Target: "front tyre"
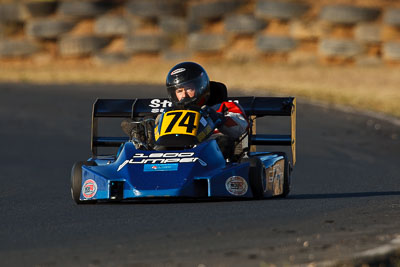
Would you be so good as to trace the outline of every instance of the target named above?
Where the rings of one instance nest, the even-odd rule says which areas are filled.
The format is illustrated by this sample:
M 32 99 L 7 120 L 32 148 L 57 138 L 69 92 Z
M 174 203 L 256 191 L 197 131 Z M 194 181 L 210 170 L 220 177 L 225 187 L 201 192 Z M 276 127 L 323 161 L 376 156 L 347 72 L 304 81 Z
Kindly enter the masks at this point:
M 266 192 L 268 192 L 267 185 L 266 169 L 264 165 L 260 159 L 256 157 L 249 159 L 250 166 L 249 169 L 249 175 L 250 185 L 253 195 L 254 199 L 263 199 Z M 272 152 L 271 154 L 283 157 L 284 163 L 284 167 L 283 183 L 279 187 L 279 192 L 272 196 L 280 198 L 284 198 L 288 195 L 290 191 L 291 177 L 291 166 L 286 153 L 282 152 Z M 272 195 L 274 192 L 273 188 Z
M 71 191 L 72 199 L 78 204 L 94 203 L 96 201 L 81 201 L 80 198 L 82 186 L 82 166 L 96 166 L 95 162 L 85 161 L 79 161 L 81 162 L 76 162 L 73 166 L 71 172 Z
M 250 166 L 249 171 L 250 185 L 253 195 L 254 199 L 263 199 L 264 197 L 264 193 L 266 190 L 267 185 L 266 182 L 266 177 L 265 168 L 262 162 L 259 158 L 255 157 L 254 158 L 250 158 Z

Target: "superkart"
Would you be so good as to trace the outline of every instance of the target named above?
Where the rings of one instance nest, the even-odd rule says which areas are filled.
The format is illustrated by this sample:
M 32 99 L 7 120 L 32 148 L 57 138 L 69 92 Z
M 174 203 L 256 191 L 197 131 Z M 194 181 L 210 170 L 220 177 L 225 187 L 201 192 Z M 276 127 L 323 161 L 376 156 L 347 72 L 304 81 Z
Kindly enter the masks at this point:
M 291 174 L 296 161 L 296 99 L 292 97 L 226 97 L 226 88 L 222 87 L 222 93 L 215 93 L 218 87 L 214 81 L 211 96 L 212 104 L 224 101 L 236 101 L 242 106 L 250 122 L 247 133 L 236 143 L 240 148 L 235 160 L 228 160 L 223 157 L 216 141 L 207 139 L 217 125 L 206 113 L 190 109 L 170 110 L 164 114 L 155 135 L 158 142 L 171 145 L 162 150 L 152 150 L 145 147 L 136 148 L 138 141 L 126 136 L 100 136 L 99 131 L 100 122 L 107 118 L 130 118 L 140 122 L 154 118 L 170 105 L 169 99 L 97 99 L 93 105 L 91 131 L 91 145 L 92 155 L 88 160 L 74 163 L 71 174 L 71 191 L 73 200 L 78 204 L 132 200 L 182 198 L 206 199 L 211 198 L 249 198 L 260 199 L 268 197 L 285 197 L 290 193 Z M 256 119 L 266 116 L 290 116 L 290 132 L 285 134 L 256 134 Z M 289 146 L 291 158 L 284 152 L 255 151 L 264 146 Z M 111 154 L 100 154 L 99 149 L 104 147 L 113 147 L 119 151 Z

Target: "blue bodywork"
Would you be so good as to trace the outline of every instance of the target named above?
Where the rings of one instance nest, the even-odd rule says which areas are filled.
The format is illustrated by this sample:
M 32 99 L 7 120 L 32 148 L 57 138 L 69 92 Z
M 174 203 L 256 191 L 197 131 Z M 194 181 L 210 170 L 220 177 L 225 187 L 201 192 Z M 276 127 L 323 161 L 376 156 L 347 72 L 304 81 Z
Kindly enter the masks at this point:
M 210 140 L 199 145 L 192 149 L 176 151 L 149 151 L 137 150 L 132 142 L 125 142 L 115 162 L 111 158 L 95 159 L 97 166 L 82 166 L 82 183 L 89 179 L 94 180 L 97 185 L 97 191 L 95 195 L 88 199 L 81 193 L 80 200 L 110 200 L 114 197 L 120 199 L 128 199 L 152 197 L 237 197 L 253 198 L 249 178 L 249 163 L 226 163 L 215 140 Z M 226 182 L 231 177 L 242 177 L 246 183 L 242 191 L 234 195 L 227 190 Z M 121 190 L 122 196 L 114 196 L 110 193 L 114 182 L 119 182 L 123 185 Z M 270 155 L 263 159 L 271 164 L 282 158 L 275 155 Z M 165 160 L 174 161 L 182 160 L 182 162 L 165 163 Z M 153 155 L 150 159 L 149 155 Z

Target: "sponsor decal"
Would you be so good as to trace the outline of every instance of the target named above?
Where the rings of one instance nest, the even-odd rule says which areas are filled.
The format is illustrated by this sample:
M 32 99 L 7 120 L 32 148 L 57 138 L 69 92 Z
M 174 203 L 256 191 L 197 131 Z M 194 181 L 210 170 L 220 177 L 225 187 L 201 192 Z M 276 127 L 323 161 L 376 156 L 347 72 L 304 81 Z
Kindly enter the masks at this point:
M 281 165 L 283 161 L 280 161 L 273 166 L 268 168 L 266 171 L 267 187 L 264 191 L 265 192 L 269 190 L 269 191 L 273 191 L 275 195 L 280 194 L 279 192 L 283 190 L 282 185 L 283 185 L 284 173 L 282 169 Z
M 275 176 L 273 186 L 274 190 L 274 194 L 277 195 L 281 194 L 283 191 L 283 181 L 284 175 L 282 170 L 281 165 L 283 162 L 284 161 L 279 161 L 274 167 L 275 172 Z
M 84 184 L 83 183 L 82 192 L 83 196 L 88 199 L 94 197 L 97 191 L 97 185 L 95 181 L 91 179 L 87 179 L 89 180 L 86 180 Z
M 149 106 L 153 108 L 157 108 L 161 107 L 163 108 L 170 107 L 172 106 L 172 102 L 168 100 L 152 99 L 150 102 Z
M 175 75 L 185 71 L 187 70 L 184 68 L 179 68 L 171 72 L 171 75 Z
M 178 163 L 173 163 L 171 164 L 144 164 L 144 172 L 165 171 L 177 171 L 178 169 Z
M 201 117 L 200 122 L 204 127 L 207 125 L 207 120 L 203 117 Z
M 231 194 L 237 196 L 242 196 L 246 194 L 248 190 L 248 185 L 246 181 L 243 177 L 237 176 L 233 176 L 228 178 L 225 184 L 227 191 Z
M 152 99 L 150 102 L 149 107 L 153 108 L 151 110 L 152 113 L 160 113 L 164 112 L 164 111 L 167 107 L 171 107 L 172 106 L 172 102 L 168 100 Z
M 151 113 L 160 113 L 164 112 L 165 109 L 161 108 L 162 109 L 153 108 L 152 110 L 151 108 Z
M 128 164 L 146 164 L 153 165 L 168 164 L 177 163 L 175 164 L 182 163 L 190 163 L 199 162 L 203 166 L 207 166 L 207 163 L 197 157 L 194 157 L 194 152 L 184 152 L 180 153 L 176 152 L 172 152 L 168 153 L 153 153 L 146 155 L 143 153 L 135 153 L 130 160 L 126 160 L 118 167 L 117 171 L 119 171 Z

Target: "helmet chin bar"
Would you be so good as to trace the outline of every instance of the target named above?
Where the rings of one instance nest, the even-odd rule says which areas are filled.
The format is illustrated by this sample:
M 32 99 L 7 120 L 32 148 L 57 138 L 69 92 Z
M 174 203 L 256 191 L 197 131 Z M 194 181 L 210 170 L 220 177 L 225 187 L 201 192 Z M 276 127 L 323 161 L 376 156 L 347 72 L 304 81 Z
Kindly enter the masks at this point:
M 197 97 L 195 96 L 193 97 L 184 97 L 179 101 L 177 102 L 175 106 L 177 107 L 181 107 L 183 108 L 191 105 L 195 102 L 197 101 Z

